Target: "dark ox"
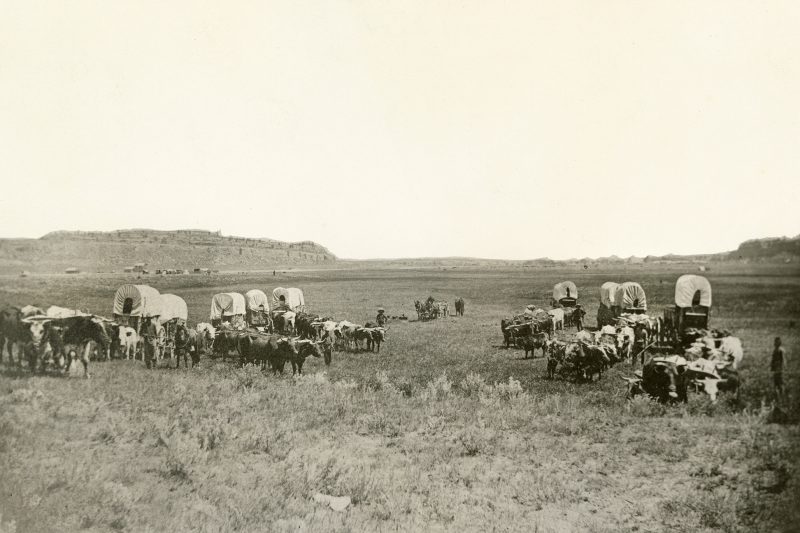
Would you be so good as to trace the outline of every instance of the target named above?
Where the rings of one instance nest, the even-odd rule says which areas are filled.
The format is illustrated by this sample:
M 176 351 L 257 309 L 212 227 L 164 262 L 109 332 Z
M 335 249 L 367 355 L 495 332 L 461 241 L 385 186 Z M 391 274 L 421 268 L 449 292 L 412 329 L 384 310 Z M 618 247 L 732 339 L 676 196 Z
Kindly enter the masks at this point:
M 533 358 L 535 356 L 535 350 L 542 349 L 542 357 L 547 356 L 547 348 L 548 342 L 547 335 L 543 332 L 541 333 L 532 334 L 521 337 L 520 342 L 521 346 L 524 350 L 526 360 L 528 357 L 529 352 Z
M 581 342 L 569 343 L 565 348 L 564 365 L 569 367 L 573 370 L 576 381 L 593 381 L 594 375 L 597 375 L 599 380 L 602 376 L 602 372 L 610 365 L 611 361 L 603 347 L 592 344 L 588 344 Z
M 238 343 L 240 338 L 243 334 L 238 331 L 227 329 L 221 329 L 217 330 L 213 345 L 213 353 L 222 356 L 224 362 L 231 351 L 238 350 Z
M 696 391 L 706 393 L 712 402 L 716 401 L 720 392 L 730 392 L 738 394 L 738 390 L 740 383 L 738 372 L 731 364 L 712 365 L 711 369 L 705 368 L 696 361 L 689 363 L 681 356 L 655 357 L 644 366 L 640 375 L 635 378 L 623 378 L 627 382 L 628 390 L 627 397 L 631 398 L 640 393 L 645 393 L 663 403 L 680 401 L 685 403 L 688 398 L 687 392 L 690 387 Z
M 547 374 L 549 379 L 554 379 L 558 365 L 563 365 L 566 353 L 566 343 L 556 340 L 554 340 L 549 342 L 547 349 Z
M 240 345 L 243 356 L 243 362 L 257 363 L 261 365 L 262 370 L 266 370 L 268 365 L 274 373 L 282 373 L 287 361 L 292 365 L 293 373 L 302 374 L 302 368 L 306 358 L 310 356 L 323 358 L 326 365 L 330 365 L 332 358 L 332 338 L 315 342 L 307 339 L 285 338 L 275 335 L 265 336 L 244 336 Z
M 62 369 L 65 373 L 69 372 L 74 361 L 79 358 L 84 368 L 84 377 L 90 378 L 89 363 L 92 358 L 102 357 L 107 358 L 110 349 L 111 341 L 105 326 L 102 320 L 87 316 L 49 321 L 31 321 L 29 325 L 30 339 L 24 348 L 31 370 L 45 370 L 49 360 Z
M 193 368 L 199 364 L 201 346 L 202 342 L 201 337 L 196 330 L 189 328 L 183 324 L 179 324 L 176 328 L 174 344 L 176 359 L 176 369 L 180 368 L 181 358 L 183 358 L 185 368 L 189 368 L 188 359 L 190 356 Z
M 465 307 L 465 302 L 462 297 L 458 297 L 455 301 L 455 312 L 456 316 L 462 316 L 464 315 Z
M 687 387 L 689 380 L 689 375 L 687 371 L 687 362 L 683 357 L 677 356 L 670 357 L 656 357 L 647 362 L 642 369 L 641 375 L 636 378 L 624 378 L 628 384 L 627 397 L 631 398 L 640 393 L 645 393 L 663 403 L 680 401 L 687 402 Z
M 324 359 L 326 364 L 330 364 L 331 356 L 331 344 L 326 341 L 320 341 L 316 342 L 309 340 L 289 338 L 286 343 L 282 348 L 285 359 L 289 361 L 292 365 L 293 375 L 296 373 L 302 375 L 302 368 L 306 358 L 310 356 Z M 283 369 L 281 366 L 281 373 Z
M 14 363 L 14 358 L 15 346 L 17 349 L 17 365 L 21 367 L 23 356 L 23 350 L 24 344 L 30 340 L 30 334 L 29 325 L 22 321 L 23 315 L 20 309 L 16 307 L 8 307 L 0 310 L 0 362 L 2 361 L 4 352 L 7 346 L 9 357 L 9 362 Z

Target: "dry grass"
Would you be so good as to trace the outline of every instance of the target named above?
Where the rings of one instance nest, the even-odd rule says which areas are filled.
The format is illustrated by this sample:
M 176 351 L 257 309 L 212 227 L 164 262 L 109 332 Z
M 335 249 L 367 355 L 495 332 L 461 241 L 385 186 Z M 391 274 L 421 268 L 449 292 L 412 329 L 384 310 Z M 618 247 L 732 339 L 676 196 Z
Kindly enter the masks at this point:
M 620 378 L 631 369 L 617 366 L 598 383 L 582 385 L 545 379 L 544 360 L 522 360 L 520 351 L 500 348 L 499 318 L 529 302 L 545 303 L 547 286 L 567 277 L 576 281 L 587 305 L 596 300 L 594 287 L 607 280 L 641 280 L 656 308 L 667 303 L 677 273 L 639 269 L 622 275 L 550 271 L 350 271 L 307 273 L 292 279 L 233 275 L 209 279 L 159 279 L 153 284 L 186 297 L 192 317 L 201 318 L 213 291 L 300 285 L 314 310 L 363 323 L 380 304 L 391 314 L 413 314 L 413 300 L 430 294 L 452 301 L 457 294 L 468 300 L 467 316 L 425 323 L 393 322 L 381 354 L 336 354 L 331 368 L 311 360 L 305 378 L 263 376 L 257 369 L 204 360 L 200 369 L 146 371 L 139 362 L 97 363 L 91 379 L 28 376 L 3 366 L 0 385 L 0 531 L 315 531 L 410 530 L 627 531 L 781 531 L 798 522 L 798 426 L 768 424 L 769 376 L 766 366 L 772 335 L 783 335 L 791 355 L 796 344 L 800 283 L 794 271 L 711 272 L 716 302 L 714 320 L 742 337 L 747 351 L 741 402 L 711 404 L 696 396 L 686 406 L 666 407 L 641 399 L 625 403 Z M 12 303 L 71 304 L 106 313 L 119 278 L 8 280 L 0 289 L 0 297 Z M 352 497 L 352 506 L 340 514 L 310 501 L 315 492 Z M 790 380 L 793 406 L 798 403 L 796 374 Z

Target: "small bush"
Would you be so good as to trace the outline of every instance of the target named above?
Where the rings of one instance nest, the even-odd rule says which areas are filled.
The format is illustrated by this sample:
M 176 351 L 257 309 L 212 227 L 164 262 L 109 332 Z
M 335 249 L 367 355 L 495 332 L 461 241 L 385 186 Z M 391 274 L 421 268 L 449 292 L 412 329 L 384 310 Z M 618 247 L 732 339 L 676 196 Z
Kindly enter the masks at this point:
M 349 391 L 353 391 L 358 389 L 358 383 L 353 380 L 342 380 L 334 382 L 334 387 L 336 390 Z
M 34 404 L 44 398 L 44 394 L 40 389 L 21 388 L 13 391 L 10 396 L 11 402 L 18 404 Z
M 430 400 L 439 401 L 443 400 L 449 397 L 452 389 L 452 382 L 447 377 L 446 373 L 444 373 L 434 380 L 429 382 L 428 383 L 424 394 L 426 399 Z
M 685 407 L 687 414 L 695 416 L 721 416 L 730 414 L 735 412 L 732 402 L 735 402 L 735 398 L 728 395 L 720 396 L 716 402 L 712 402 L 709 396 L 705 394 L 691 394 Z
M 667 412 L 667 406 L 646 395 L 638 395 L 628 401 L 626 409 L 631 416 L 643 418 L 646 417 L 657 417 L 664 416 Z
M 519 398 L 525 394 L 520 382 L 512 377 L 509 377 L 507 384 L 503 382 L 497 383 L 488 391 L 490 396 L 494 399 L 498 399 L 504 401 L 508 401 Z
M 299 374 L 294 377 L 296 384 L 301 385 L 308 385 L 315 386 L 328 384 L 329 382 L 327 375 L 327 373 L 323 371 L 324 372 L 317 372 L 313 374 Z
M 13 520 L 7 522 L 3 522 L 2 514 L 0 514 L 0 533 L 16 533 L 17 529 L 16 522 Z
M 462 455 L 469 456 L 485 455 L 490 454 L 493 450 L 496 437 L 494 432 L 484 427 L 476 426 L 472 425 L 459 432 L 456 437 L 456 441 L 461 445 L 462 451 Z
M 237 370 L 234 374 L 237 390 L 246 390 L 252 388 L 257 382 L 263 378 L 263 376 L 259 368 L 254 365 L 247 365 Z
M 470 397 L 476 397 L 480 395 L 487 386 L 487 385 L 483 377 L 479 374 L 471 372 L 460 382 L 459 387 L 465 396 Z

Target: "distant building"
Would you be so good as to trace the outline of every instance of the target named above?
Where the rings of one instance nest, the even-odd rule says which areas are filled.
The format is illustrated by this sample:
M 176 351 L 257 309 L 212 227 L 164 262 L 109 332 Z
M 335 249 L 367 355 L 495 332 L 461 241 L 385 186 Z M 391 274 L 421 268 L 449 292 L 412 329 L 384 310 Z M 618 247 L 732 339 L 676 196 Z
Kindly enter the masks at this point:
M 127 273 L 131 273 L 134 272 L 134 267 L 132 266 L 126 266 L 128 267 L 124 267 L 123 272 Z
M 74 267 L 70 267 L 65 269 L 65 273 L 70 274 L 76 274 L 80 272 L 78 268 Z

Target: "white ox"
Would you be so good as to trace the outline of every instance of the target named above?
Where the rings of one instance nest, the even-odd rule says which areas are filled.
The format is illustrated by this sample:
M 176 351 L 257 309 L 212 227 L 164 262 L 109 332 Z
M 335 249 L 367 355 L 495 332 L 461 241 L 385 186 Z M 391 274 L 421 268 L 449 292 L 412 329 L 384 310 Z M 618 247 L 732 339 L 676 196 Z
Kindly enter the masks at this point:
M 136 352 L 139 340 L 139 336 L 134 328 L 127 326 L 119 326 L 119 342 L 121 350 L 126 359 L 136 358 Z
M 553 330 L 564 330 L 564 317 L 565 319 L 564 309 L 558 308 L 556 309 L 552 309 L 546 312 L 551 316 L 553 323 Z

